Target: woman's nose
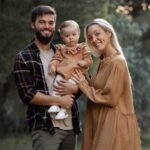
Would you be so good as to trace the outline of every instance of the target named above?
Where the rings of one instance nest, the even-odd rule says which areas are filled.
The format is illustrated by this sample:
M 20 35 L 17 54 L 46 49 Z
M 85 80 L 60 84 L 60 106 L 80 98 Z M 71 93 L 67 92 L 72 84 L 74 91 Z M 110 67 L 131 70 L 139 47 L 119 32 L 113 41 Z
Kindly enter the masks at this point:
M 96 37 L 94 36 L 92 36 L 92 40 L 91 38 L 92 42 L 94 42 L 96 41 Z

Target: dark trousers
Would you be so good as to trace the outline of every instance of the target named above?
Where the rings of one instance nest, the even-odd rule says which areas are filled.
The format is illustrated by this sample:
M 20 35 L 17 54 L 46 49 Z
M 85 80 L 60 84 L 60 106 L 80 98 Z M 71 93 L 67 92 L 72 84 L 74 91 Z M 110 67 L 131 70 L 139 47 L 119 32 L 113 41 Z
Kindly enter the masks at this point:
M 73 131 L 74 130 L 63 130 L 56 128 L 56 133 L 53 135 L 52 136 L 49 132 L 42 130 L 38 130 L 32 131 L 32 140 L 33 150 L 75 150 L 76 144 L 76 136 Z

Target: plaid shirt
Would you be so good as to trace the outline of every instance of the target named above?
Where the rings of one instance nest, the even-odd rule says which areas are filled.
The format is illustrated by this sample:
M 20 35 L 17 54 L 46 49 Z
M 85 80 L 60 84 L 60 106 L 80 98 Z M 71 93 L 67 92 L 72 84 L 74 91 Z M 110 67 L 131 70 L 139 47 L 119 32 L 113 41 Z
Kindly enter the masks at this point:
M 40 51 L 36 45 L 33 42 L 28 45 L 22 50 L 20 52 L 17 56 L 15 60 L 14 69 L 14 74 L 17 87 L 21 100 L 28 106 L 27 113 L 27 119 L 29 126 L 30 132 L 31 130 L 40 129 L 47 130 L 51 133 L 53 134 L 54 132 L 54 127 L 50 116 L 47 112 L 49 106 L 42 106 L 34 105 L 30 104 L 30 102 L 36 93 L 39 92 L 49 95 L 48 89 L 45 78 L 44 73 L 43 66 L 40 57 Z M 74 103 L 72 107 L 72 120 L 74 131 L 77 135 L 80 131 L 79 122 L 79 116 L 78 107 L 76 102 L 74 99 Z M 51 44 L 51 46 L 55 53 L 55 48 L 53 44 Z M 78 93 L 75 98 L 76 99 L 78 97 L 79 93 Z

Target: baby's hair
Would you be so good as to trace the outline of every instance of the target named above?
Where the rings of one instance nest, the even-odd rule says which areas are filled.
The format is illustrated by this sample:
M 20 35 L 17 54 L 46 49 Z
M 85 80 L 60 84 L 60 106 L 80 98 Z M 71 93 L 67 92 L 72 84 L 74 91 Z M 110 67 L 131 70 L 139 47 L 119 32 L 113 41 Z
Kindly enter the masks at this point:
M 61 34 L 62 29 L 67 27 L 72 26 L 76 27 L 79 31 L 80 33 L 80 28 L 78 23 L 76 21 L 72 20 L 67 20 L 63 22 L 62 22 L 58 30 Z

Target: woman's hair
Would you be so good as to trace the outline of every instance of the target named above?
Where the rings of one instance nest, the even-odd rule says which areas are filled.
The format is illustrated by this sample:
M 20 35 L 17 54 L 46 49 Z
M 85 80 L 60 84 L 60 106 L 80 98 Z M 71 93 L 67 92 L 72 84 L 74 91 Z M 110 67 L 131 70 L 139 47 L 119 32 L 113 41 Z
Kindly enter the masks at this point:
M 47 15 L 47 14 L 54 15 L 55 19 L 56 22 L 56 12 L 54 8 L 50 6 L 44 5 L 40 5 L 36 7 L 32 10 L 31 17 L 31 21 L 34 22 L 35 22 L 38 16 Z
M 72 26 L 76 27 L 79 31 L 80 33 L 80 28 L 78 23 L 76 21 L 72 20 L 67 20 L 61 23 L 59 29 L 58 30 L 61 34 L 62 29 L 68 27 Z
M 93 55 L 99 55 L 94 51 L 91 50 L 93 49 L 95 48 L 91 45 L 91 43 L 88 38 L 87 33 L 88 28 L 92 25 L 95 24 L 99 25 L 103 30 L 108 31 L 112 33 L 111 40 L 110 38 L 113 47 L 117 50 L 122 54 L 123 54 L 122 48 L 121 47 L 118 41 L 118 39 L 113 27 L 110 23 L 103 19 L 99 18 L 95 19 L 91 22 L 85 26 L 84 30 L 84 34 L 87 45 L 91 51 L 92 51 Z

